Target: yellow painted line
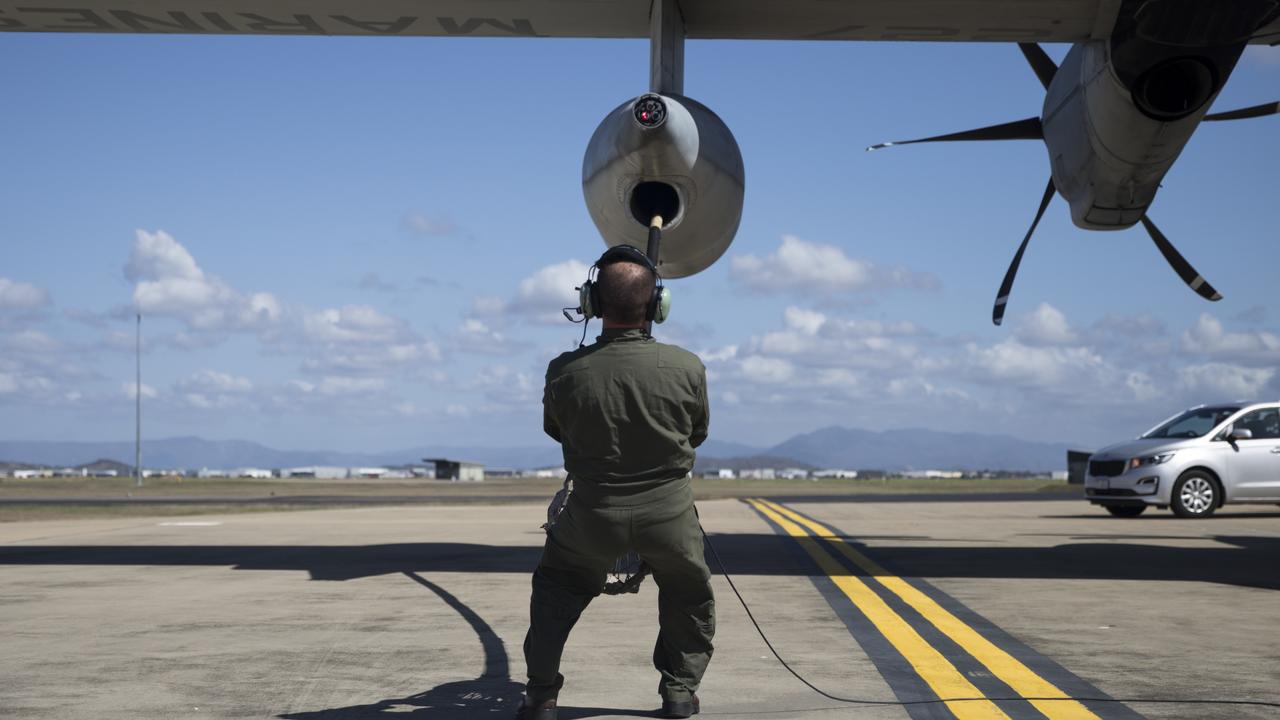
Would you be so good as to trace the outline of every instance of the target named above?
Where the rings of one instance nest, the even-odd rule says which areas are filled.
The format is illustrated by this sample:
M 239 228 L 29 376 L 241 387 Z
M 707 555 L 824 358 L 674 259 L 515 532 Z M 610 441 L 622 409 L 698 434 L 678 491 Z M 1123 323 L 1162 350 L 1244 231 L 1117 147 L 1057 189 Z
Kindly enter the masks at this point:
M 849 575 L 847 570 L 821 547 L 819 541 L 812 537 L 801 527 L 784 517 L 761 501 L 747 500 L 750 504 L 796 539 L 826 574 L 912 666 L 918 674 L 940 698 L 969 698 L 945 703 L 959 720 L 1008 720 L 1008 716 L 962 675 L 955 666 L 925 640 L 858 577 Z
M 765 506 L 803 526 L 832 545 L 881 584 L 899 597 L 1020 695 L 1029 698 L 1064 698 L 1060 700 L 1045 701 L 1027 700 L 1051 720 L 1099 720 L 1097 715 L 1076 700 L 1066 700 L 1069 696 L 983 636 L 927 595 L 900 578 L 892 575 L 824 525 L 808 519 L 783 506 L 767 501 L 761 501 Z

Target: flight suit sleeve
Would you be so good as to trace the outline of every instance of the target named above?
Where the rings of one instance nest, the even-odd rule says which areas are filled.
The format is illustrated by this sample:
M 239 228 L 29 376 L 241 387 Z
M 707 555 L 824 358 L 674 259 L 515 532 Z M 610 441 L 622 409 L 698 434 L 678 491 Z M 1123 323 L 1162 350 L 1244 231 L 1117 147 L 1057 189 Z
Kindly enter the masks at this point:
M 558 443 L 562 442 L 561 437 L 561 431 L 555 416 L 554 409 L 554 400 L 552 396 L 551 381 L 550 372 L 548 375 L 544 387 L 543 407 L 544 405 L 544 432 Z
M 697 376 L 697 382 L 698 386 L 696 390 L 697 400 L 697 409 L 693 417 L 693 428 L 690 437 L 690 444 L 694 449 L 701 445 L 707 437 L 709 422 L 709 404 L 705 368 L 701 368 Z

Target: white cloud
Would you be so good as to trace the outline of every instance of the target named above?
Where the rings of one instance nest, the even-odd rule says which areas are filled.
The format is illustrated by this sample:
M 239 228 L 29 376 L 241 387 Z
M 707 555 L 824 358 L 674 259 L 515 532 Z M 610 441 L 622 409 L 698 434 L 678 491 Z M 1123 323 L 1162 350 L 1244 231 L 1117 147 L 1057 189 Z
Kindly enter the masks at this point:
M 206 274 L 185 247 L 164 231 L 151 233 L 138 229 L 129 261 L 124 267 L 124 277 L 135 284 L 134 305 L 143 315 L 176 318 L 194 329 L 217 330 L 268 329 L 281 320 L 284 310 L 279 300 L 269 293 L 242 294 L 217 278 Z
M 794 329 L 807 335 L 815 335 L 827 320 L 826 316 L 819 312 L 807 310 L 792 306 L 785 309 L 784 314 L 784 321 L 788 328 Z
M 1042 303 L 1029 314 L 1021 317 L 1015 325 L 1015 336 L 1024 343 L 1030 345 L 1067 345 L 1075 343 L 1079 340 L 1078 333 L 1069 326 L 1063 313 L 1048 303 Z
M 130 399 L 136 399 L 138 392 L 138 386 L 135 382 L 127 381 L 120 384 L 121 393 Z M 159 395 L 155 388 L 145 383 L 141 383 L 141 394 L 143 399 L 155 399 Z
M 391 342 L 407 333 L 403 322 L 385 315 L 369 305 L 349 305 L 339 308 L 330 308 L 307 314 L 303 320 L 303 331 L 307 340 L 322 343 L 370 343 Z
M 197 372 L 182 382 L 180 386 L 186 389 L 198 389 L 222 393 L 245 393 L 253 390 L 253 383 L 247 378 L 226 373 L 206 369 Z
M 1210 363 L 1179 368 L 1175 373 L 1179 389 L 1201 402 L 1208 403 L 1224 401 L 1251 400 L 1259 398 L 1262 391 L 1276 375 L 1275 368 L 1248 368 L 1220 363 Z
M 578 306 L 578 295 L 575 289 L 587 279 L 589 266 L 573 259 L 543 267 L 519 282 L 514 297 L 508 301 L 489 296 L 479 297 L 473 300 L 473 315 L 493 317 L 507 315 L 521 315 L 540 323 L 549 324 L 564 323 L 562 308 Z
M 27 283 L 15 281 L 4 277 L 0 277 L 0 312 L 7 311 L 32 311 L 51 304 L 51 300 L 48 292 L 42 288 Z
M 794 365 L 786 359 L 754 355 L 743 358 L 740 362 L 740 369 L 743 377 L 750 382 L 769 384 L 775 384 L 784 383 L 792 379 L 794 372 Z
M 1100 355 L 1087 347 L 1034 347 L 1023 344 L 1015 339 L 1008 339 L 989 346 L 970 344 L 967 348 L 969 367 L 981 379 L 1066 394 L 1075 393 L 1082 394 L 1097 390 L 1100 385 L 1105 385 L 1114 371 Z
M 577 302 L 577 292 L 573 289 L 586 279 L 588 266 L 577 260 L 569 260 L 545 267 L 519 282 L 516 301 L 529 310 L 525 311 L 539 313 L 543 312 L 542 305 L 553 306 L 554 314 L 558 315 L 560 308 L 571 303 L 576 306 Z
M 303 363 L 304 369 L 315 372 L 375 375 L 383 375 L 400 368 L 414 369 L 441 361 L 442 353 L 434 342 L 424 341 L 362 346 L 356 345 L 336 346 L 325 348 Z
M 12 333 L 3 339 L 3 344 L 6 350 L 13 352 L 36 354 L 41 353 L 58 353 L 63 351 L 63 345 L 43 332 L 32 330 L 25 330 Z
M 206 369 L 197 372 L 174 385 L 176 400 L 182 405 L 197 409 L 221 409 L 242 408 L 250 403 L 255 386 L 248 378 Z
M 1240 364 L 1257 365 L 1271 365 L 1280 364 L 1280 336 L 1269 331 L 1255 330 L 1240 332 L 1227 331 L 1217 318 L 1204 312 L 1193 327 L 1184 332 L 1181 338 L 1181 347 L 1187 353 L 1206 356 Z
M 523 343 L 513 342 L 506 334 L 495 329 L 483 320 L 476 318 L 466 318 L 453 338 L 458 349 L 469 352 L 492 355 L 509 355 L 524 347 Z
M 813 295 L 828 295 L 863 292 L 868 290 L 891 287 L 934 288 L 938 283 L 932 275 L 916 273 L 906 268 L 880 268 L 868 262 L 848 257 L 838 246 L 808 242 L 790 234 L 783 237 L 780 247 L 773 253 L 763 258 L 750 254 L 734 256 L 730 263 L 730 278 L 749 289 L 764 292 L 791 292 Z
M 486 398 L 489 402 L 499 406 L 528 406 L 539 401 L 542 396 L 542 385 L 540 377 L 536 377 L 531 373 L 519 371 L 504 365 L 496 365 L 479 369 L 470 384 L 470 388 L 482 390 Z
M 332 397 L 339 396 L 376 394 L 386 389 L 387 383 L 383 378 L 358 378 L 339 376 L 325 376 L 317 383 L 298 380 L 291 380 L 288 385 L 292 390 L 303 395 L 315 395 Z

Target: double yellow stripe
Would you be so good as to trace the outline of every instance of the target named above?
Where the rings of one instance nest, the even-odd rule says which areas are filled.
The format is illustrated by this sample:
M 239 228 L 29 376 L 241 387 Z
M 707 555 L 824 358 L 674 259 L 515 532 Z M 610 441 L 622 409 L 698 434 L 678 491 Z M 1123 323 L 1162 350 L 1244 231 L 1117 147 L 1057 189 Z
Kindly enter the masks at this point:
M 941 653 L 930 645 L 900 616 L 860 579 L 852 576 L 822 548 L 814 538 L 822 539 L 867 573 L 879 584 L 897 596 L 1019 694 L 1028 698 L 1063 698 L 1059 700 L 1028 700 L 1050 720 L 1100 720 L 1096 715 L 991 642 L 928 596 L 900 578 L 891 575 L 828 528 L 773 502 L 762 500 L 748 500 L 750 504 L 797 540 L 830 578 L 907 660 L 940 698 L 979 698 L 984 696 Z M 958 718 L 1008 718 L 996 705 L 985 700 L 945 703 Z

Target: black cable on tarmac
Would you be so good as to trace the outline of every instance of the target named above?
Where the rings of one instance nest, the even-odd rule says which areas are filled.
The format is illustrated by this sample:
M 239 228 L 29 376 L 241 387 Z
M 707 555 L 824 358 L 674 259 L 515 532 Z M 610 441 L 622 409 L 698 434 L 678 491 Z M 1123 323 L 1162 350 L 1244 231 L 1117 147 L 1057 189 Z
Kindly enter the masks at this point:
M 777 661 L 794 677 L 819 695 L 837 702 L 870 706 L 902 706 L 931 705 L 962 702 L 1065 701 L 1100 703 L 1240 706 L 1268 707 L 1280 709 L 1280 701 L 1214 699 L 1117 698 L 1105 697 L 965 697 L 910 701 L 857 699 L 837 696 L 820 689 L 790 666 L 775 648 L 765 633 L 729 574 L 725 565 L 705 530 L 700 523 L 700 531 L 723 576 L 739 601 L 756 631 Z M 832 709 L 815 707 L 814 711 Z

